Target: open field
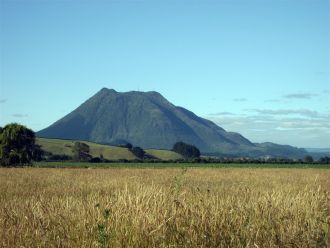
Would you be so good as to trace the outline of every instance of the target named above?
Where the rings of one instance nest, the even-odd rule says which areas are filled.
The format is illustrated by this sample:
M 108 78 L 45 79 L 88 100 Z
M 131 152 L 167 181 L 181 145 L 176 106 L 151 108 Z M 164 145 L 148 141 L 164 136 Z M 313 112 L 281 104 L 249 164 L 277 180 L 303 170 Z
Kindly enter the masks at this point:
M 105 145 L 84 141 L 80 141 L 87 144 L 90 148 L 90 154 L 94 157 L 98 157 L 102 154 L 105 159 L 112 160 L 118 160 L 122 159 L 129 160 L 135 160 L 138 158 L 133 154 L 126 148 L 114 146 Z M 36 143 L 40 145 L 42 149 L 53 154 L 62 155 L 66 155 L 71 156 L 73 155 L 72 148 L 74 145 L 74 140 L 53 139 L 41 138 L 37 138 Z M 162 160 L 174 160 L 182 158 L 182 156 L 172 151 L 167 150 L 147 149 L 146 152 L 151 155 Z
M 104 145 L 99 144 L 91 142 L 83 141 L 85 143 L 90 147 L 90 154 L 94 157 L 98 157 L 102 154 L 105 159 L 111 159 L 115 160 L 122 159 L 133 160 L 137 158 L 126 148 L 112 146 Z M 37 144 L 41 145 L 42 149 L 53 154 L 73 156 L 72 148 L 74 145 L 74 140 L 51 139 L 41 138 L 36 139 Z
M 77 162 L 63 161 L 52 162 L 43 161 L 39 162 L 35 162 L 33 165 L 34 167 L 43 168 L 87 168 L 91 169 L 100 168 L 157 168 L 155 169 L 164 168 L 222 168 L 280 168 L 303 169 L 330 169 L 330 164 L 292 164 L 264 163 L 188 163 L 182 162 L 178 163 L 174 162 L 144 162 L 138 163 L 134 162 L 124 163 L 119 162 L 103 163 Z
M 0 247 L 330 247 L 330 169 L 307 169 L 207 168 L 171 168 L 155 169 L 151 168 L 67 169 L 35 168 L 0 168 Z
M 155 157 L 165 161 L 168 160 L 176 160 L 184 158 L 179 154 L 175 152 L 169 150 L 151 149 L 146 149 L 147 154 L 149 154 Z

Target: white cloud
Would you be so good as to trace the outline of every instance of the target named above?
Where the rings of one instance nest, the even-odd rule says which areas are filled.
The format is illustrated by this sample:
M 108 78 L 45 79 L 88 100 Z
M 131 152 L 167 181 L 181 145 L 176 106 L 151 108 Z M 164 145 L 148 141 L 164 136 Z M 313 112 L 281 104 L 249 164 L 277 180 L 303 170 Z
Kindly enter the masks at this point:
M 227 115 L 236 115 L 234 113 L 230 112 L 219 112 L 217 113 L 211 113 L 208 115 L 212 116 L 216 116 Z
M 28 116 L 25 114 L 14 114 L 11 116 L 18 118 L 24 118 Z
M 245 98 L 236 98 L 234 99 L 233 100 L 233 101 L 238 102 L 244 102 L 248 100 Z
M 293 99 L 310 99 L 315 96 L 317 96 L 317 94 L 307 93 L 295 93 L 291 94 L 288 94 L 283 96 L 284 98 Z
M 276 102 L 280 102 L 280 100 L 278 99 L 266 99 L 268 100 L 264 100 L 264 102 L 270 102 L 271 103 Z
M 255 112 L 259 114 L 268 115 L 298 115 L 308 117 L 318 117 L 319 115 L 320 114 L 316 111 L 307 109 L 279 109 L 275 110 L 271 109 L 249 109 L 249 111 Z
M 209 116 L 210 119 L 223 128 L 229 131 L 233 131 L 238 132 L 249 139 L 253 142 L 263 142 L 268 141 L 283 144 L 287 144 L 302 147 L 330 147 L 330 115 L 311 110 L 306 109 L 292 110 L 288 109 L 272 110 L 263 110 L 253 109 L 255 110 L 249 110 L 257 113 L 249 116 L 241 115 L 227 115 Z

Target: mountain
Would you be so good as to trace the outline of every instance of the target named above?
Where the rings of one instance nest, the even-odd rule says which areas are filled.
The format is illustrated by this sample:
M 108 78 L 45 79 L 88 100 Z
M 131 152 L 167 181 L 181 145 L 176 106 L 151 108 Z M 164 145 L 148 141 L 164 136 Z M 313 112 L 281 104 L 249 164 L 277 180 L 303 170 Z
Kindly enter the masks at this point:
M 315 159 L 313 160 L 317 160 L 321 158 L 322 157 L 330 157 L 330 148 L 305 148 L 305 150 Z
M 319 153 L 330 154 L 330 148 L 305 148 L 306 151 L 313 153 Z
M 181 141 L 195 145 L 204 153 L 211 153 L 258 156 L 267 155 L 272 155 L 269 145 L 261 144 L 254 144 L 240 134 L 226 131 L 212 122 L 198 116 L 184 108 L 175 106 L 157 92 L 141 92 L 135 91 L 119 93 L 112 89 L 104 88 L 97 93 L 72 112 L 50 126 L 38 132 L 36 136 L 48 138 L 73 139 L 83 140 L 106 144 L 120 144 L 128 142 L 136 146 L 140 146 L 146 148 L 171 149 L 175 142 Z M 296 157 L 301 156 L 306 151 L 291 147 L 284 147 L 273 144 L 277 151 L 275 156 Z M 284 149 L 283 153 L 280 151 Z

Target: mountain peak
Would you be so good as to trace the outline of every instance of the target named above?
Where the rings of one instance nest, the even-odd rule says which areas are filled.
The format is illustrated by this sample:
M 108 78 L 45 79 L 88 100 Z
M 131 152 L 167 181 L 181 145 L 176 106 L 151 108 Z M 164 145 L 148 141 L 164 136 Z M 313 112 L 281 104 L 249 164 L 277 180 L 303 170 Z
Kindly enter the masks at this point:
M 109 89 L 109 88 L 104 87 L 97 93 L 117 93 L 117 91 L 113 89 Z
M 147 95 L 163 97 L 159 92 L 155 91 L 138 91 L 132 90 L 134 91 L 120 92 L 115 91 L 117 90 L 106 88 L 107 87 L 103 87 L 98 93 L 95 94 L 102 93 L 109 93 L 126 94 L 134 94 Z
M 104 87 L 99 91 L 92 97 L 89 99 L 95 101 L 100 101 L 100 99 L 106 100 L 107 99 L 112 97 L 119 98 L 125 98 L 126 100 L 135 98 L 135 99 L 139 98 L 148 99 L 155 102 L 161 102 L 166 104 L 170 104 L 166 99 L 166 98 L 162 96 L 159 92 L 153 91 L 145 91 L 147 92 L 141 91 L 137 91 L 117 92 L 117 91 L 113 89 L 109 89 Z
M 144 148 L 148 148 L 171 149 L 176 142 L 180 141 L 194 145 L 205 153 L 238 154 L 250 154 L 254 152 L 262 155 L 262 151 L 254 144 L 239 134 L 226 131 L 209 120 L 204 119 L 185 109 L 172 104 L 158 92 L 154 91 L 143 92 L 139 91 L 118 92 L 113 89 L 103 88 L 76 109 L 47 128 L 42 130 L 37 133 L 38 137 L 94 141 L 98 143 L 117 144 L 125 141 Z M 264 147 L 260 149 L 269 149 Z

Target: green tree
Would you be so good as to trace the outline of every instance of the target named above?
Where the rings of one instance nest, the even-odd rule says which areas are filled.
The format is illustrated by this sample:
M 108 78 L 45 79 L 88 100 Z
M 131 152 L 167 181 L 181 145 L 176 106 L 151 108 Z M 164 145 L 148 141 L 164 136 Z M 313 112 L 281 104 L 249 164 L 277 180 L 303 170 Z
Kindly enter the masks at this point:
M 31 164 L 32 159 L 34 158 L 34 154 L 36 154 L 35 135 L 33 131 L 29 129 L 22 125 L 15 123 L 6 125 L 4 128 L 0 128 L 0 160 L 1 166 L 10 166 Z
M 142 148 L 138 147 L 133 147 L 131 150 L 132 153 L 137 157 L 141 159 L 143 159 L 145 154 L 145 152 Z
M 319 163 L 324 164 L 330 164 L 330 157 L 324 156 L 326 157 L 321 157 L 318 161 Z
M 127 149 L 131 150 L 133 147 L 134 146 L 130 143 L 127 143 L 119 145 L 119 147 L 127 148 Z
M 91 157 L 91 155 L 89 153 L 90 149 L 88 145 L 84 143 L 80 142 L 75 142 L 72 150 L 73 152 L 73 156 L 74 160 L 81 161 L 88 161 Z
M 180 154 L 186 158 L 196 158 L 200 157 L 200 152 L 198 148 L 192 145 L 184 143 L 185 142 L 179 142 L 175 143 L 172 149 L 172 151 L 176 152 Z
M 304 157 L 304 162 L 307 163 L 313 163 L 314 161 L 312 156 L 308 155 Z

